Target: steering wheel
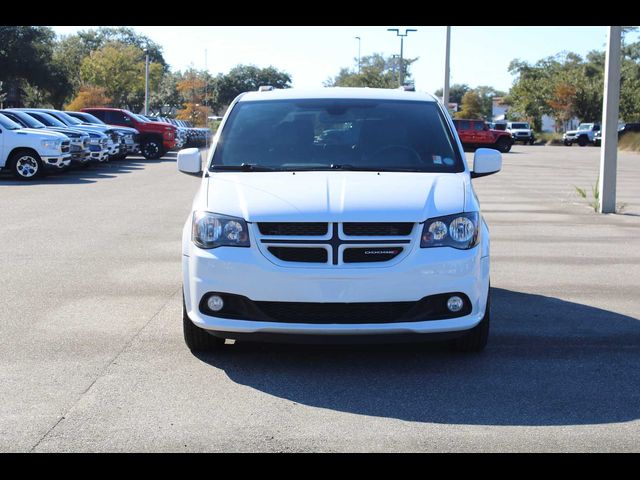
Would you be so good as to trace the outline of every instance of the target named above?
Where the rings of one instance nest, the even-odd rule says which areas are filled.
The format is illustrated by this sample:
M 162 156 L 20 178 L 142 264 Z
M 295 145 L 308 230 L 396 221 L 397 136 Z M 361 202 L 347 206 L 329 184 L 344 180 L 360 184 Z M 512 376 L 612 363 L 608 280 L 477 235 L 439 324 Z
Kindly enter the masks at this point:
M 370 158 L 372 159 L 376 158 L 385 152 L 392 150 L 409 152 L 413 158 L 407 160 L 414 165 L 422 165 L 422 157 L 417 151 L 410 147 L 403 145 L 388 145 L 380 148 L 371 154 Z

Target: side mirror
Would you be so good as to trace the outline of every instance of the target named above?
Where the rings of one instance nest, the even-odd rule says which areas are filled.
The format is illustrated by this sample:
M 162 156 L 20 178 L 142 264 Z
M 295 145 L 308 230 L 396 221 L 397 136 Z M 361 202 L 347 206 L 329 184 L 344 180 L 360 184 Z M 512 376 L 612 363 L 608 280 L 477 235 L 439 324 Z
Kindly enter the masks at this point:
M 188 148 L 179 151 L 177 157 L 177 167 L 179 171 L 188 174 L 198 176 L 202 173 L 200 151 L 196 148 Z
M 502 157 L 500 152 L 494 149 L 480 148 L 475 151 L 473 164 L 474 168 L 471 174 L 471 178 L 475 178 L 489 175 L 500 171 L 502 166 Z

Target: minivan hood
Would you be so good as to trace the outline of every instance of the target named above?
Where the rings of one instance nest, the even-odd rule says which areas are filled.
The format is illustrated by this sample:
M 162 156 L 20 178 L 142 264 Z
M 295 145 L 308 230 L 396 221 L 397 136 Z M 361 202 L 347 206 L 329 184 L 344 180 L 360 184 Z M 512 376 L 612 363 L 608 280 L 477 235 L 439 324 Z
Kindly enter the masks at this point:
M 311 222 L 420 222 L 432 217 L 457 213 L 464 211 L 465 187 L 464 174 L 452 174 L 401 172 L 347 172 L 325 171 L 299 172 L 215 172 L 205 178 L 207 194 L 201 201 L 206 204 L 195 206 L 213 212 L 243 218 L 248 221 Z

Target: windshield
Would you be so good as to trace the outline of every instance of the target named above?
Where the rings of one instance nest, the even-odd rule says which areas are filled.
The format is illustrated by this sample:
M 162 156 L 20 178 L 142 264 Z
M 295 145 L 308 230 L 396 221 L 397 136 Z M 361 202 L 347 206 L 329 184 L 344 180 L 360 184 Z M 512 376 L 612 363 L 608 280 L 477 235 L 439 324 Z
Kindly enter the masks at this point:
M 142 123 L 149 123 L 150 121 L 145 118 L 141 115 L 137 115 L 130 112 L 126 112 L 126 114 L 132 117 L 136 120 Z
M 529 124 L 527 123 L 512 123 L 512 129 L 529 129 Z
M 57 110 L 56 115 L 68 124 L 71 125 L 82 125 L 83 123 L 82 121 L 64 112 L 58 111 Z
M 91 114 L 84 112 L 73 112 L 73 114 L 69 113 L 67 114 L 70 116 L 80 119 L 80 120 L 90 124 L 106 125 L 106 123 Z
M 2 111 L 3 114 L 15 122 L 26 128 L 34 128 L 39 129 L 46 128 L 46 126 L 26 113 L 17 111 Z
M 403 101 L 352 99 L 323 99 L 291 100 L 240 102 L 234 107 L 221 134 L 210 169 L 231 169 L 243 166 L 254 166 L 270 170 L 324 170 L 331 169 L 439 172 L 464 172 L 463 162 L 453 147 L 453 140 L 435 103 Z
M 42 112 L 25 112 L 47 126 L 53 127 L 57 127 L 68 128 L 65 124 L 60 121 L 52 116 L 46 113 Z
M 1 126 L 9 130 L 16 130 L 22 128 L 19 124 L 15 122 L 1 113 L 0 114 L 0 126 Z
M 589 123 L 587 124 L 580 124 L 578 128 L 578 130 L 591 130 L 591 129 L 593 126 L 593 124 Z

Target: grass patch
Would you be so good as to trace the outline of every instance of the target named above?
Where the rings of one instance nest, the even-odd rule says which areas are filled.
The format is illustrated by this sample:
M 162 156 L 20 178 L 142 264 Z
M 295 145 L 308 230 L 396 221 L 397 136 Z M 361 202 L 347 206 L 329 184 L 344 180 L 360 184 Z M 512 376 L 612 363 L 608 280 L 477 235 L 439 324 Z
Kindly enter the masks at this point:
M 586 189 L 573 185 L 576 191 L 580 197 L 589 201 L 589 205 L 592 207 L 595 212 L 599 211 L 600 202 L 599 185 L 599 177 L 591 188 L 592 200 L 589 200 L 588 195 Z
M 562 133 L 549 132 L 541 132 L 535 134 L 536 141 L 535 142 L 536 144 L 549 145 L 563 145 Z
M 618 144 L 618 149 L 626 151 L 633 151 L 640 152 L 640 132 L 630 132 L 620 137 Z

